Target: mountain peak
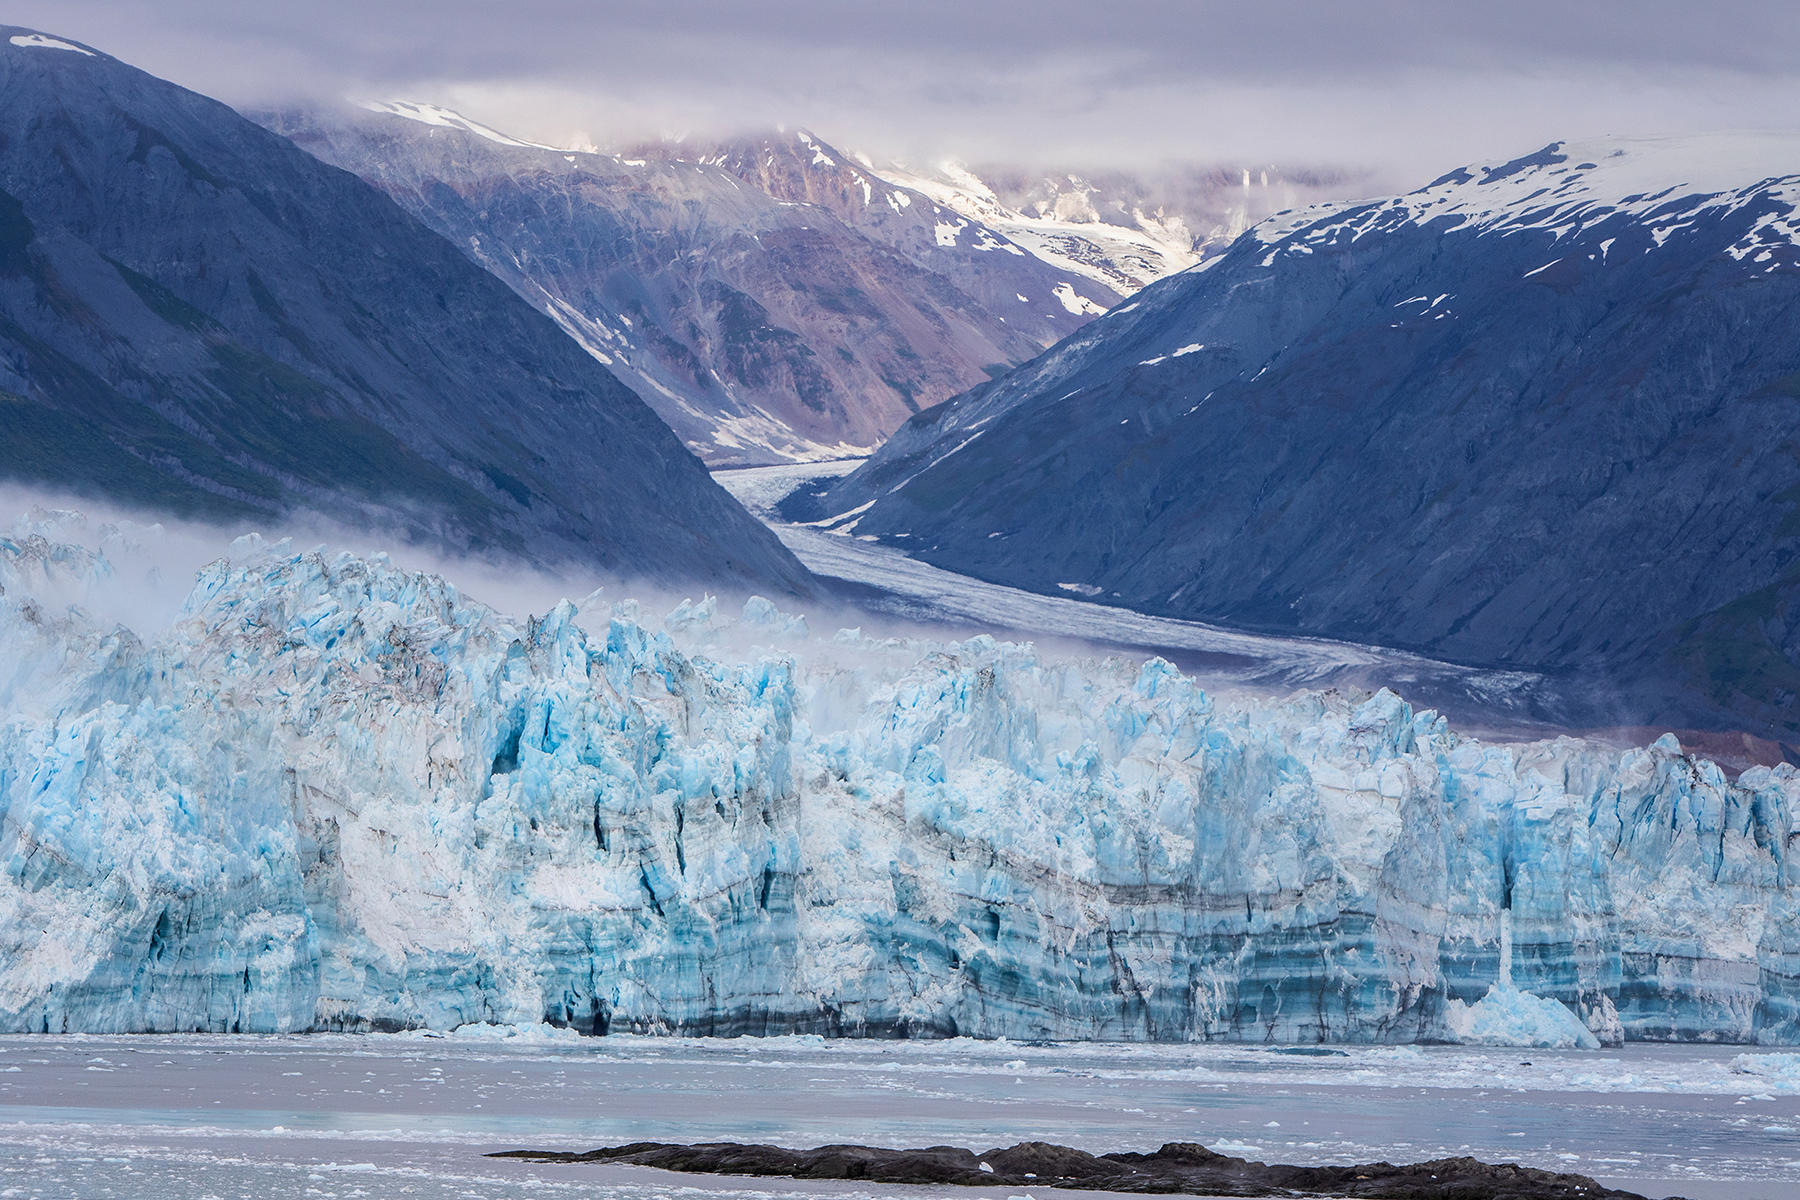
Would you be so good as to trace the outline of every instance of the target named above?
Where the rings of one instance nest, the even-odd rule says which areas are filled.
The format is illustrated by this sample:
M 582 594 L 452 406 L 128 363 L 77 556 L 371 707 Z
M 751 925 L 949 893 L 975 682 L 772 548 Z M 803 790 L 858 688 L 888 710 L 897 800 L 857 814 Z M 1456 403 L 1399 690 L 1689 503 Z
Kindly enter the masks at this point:
M 1513 159 L 1471 163 L 1443 175 L 1419 189 L 1383 200 L 1328 204 L 1277 215 L 1256 226 L 1256 238 L 1269 245 L 1303 232 L 1309 241 L 1319 239 L 1328 225 L 1334 238 L 1347 230 L 1352 238 L 1401 223 L 1451 220 L 1470 228 L 1511 233 L 1529 229 L 1550 231 L 1560 239 L 1620 215 L 1670 232 L 1690 224 L 1703 212 L 1730 210 L 1777 189 L 1773 186 L 1800 176 L 1800 134 L 1744 131 L 1694 136 L 1651 138 L 1605 138 L 1553 142 L 1536 151 Z
M 1800 480 L 1791 427 L 1800 361 L 1790 330 L 1800 305 L 1800 175 L 1800 138 L 1746 134 L 1704 138 L 1555 142 L 1516 157 L 1464 167 L 1400 196 L 1297 210 L 1261 223 L 1218 258 L 1148 289 L 1016 371 L 908 423 L 871 460 L 818 498 L 818 516 L 858 509 L 858 536 L 894 537 L 934 566 L 1052 594 L 1074 580 L 1144 612 L 1398 645 L 1446 659 L 1555 673 L 1583 680 L 1552 715 L 1612 722 L 1621 710 L 1790 738 L 1800 726 L 1789 697 L 1800 693 L 1800 585 L 1792 511 Z
M 434 545 L 533 562 L 777 591 L 809 586 L 800 564 L 726 495 L 631 391 L 492 274 L 368 186 L 221 104 L 112 59 L 30 30 L 0 29 L 0 270 L 7 284 L 0 299 L 0 478 L 104 497 L 157 512 L 262 524 L 301 510 Z
M 1644 138 L 1601 138 L 1554 142 L 1533 153 L 1503 162 L 1475 164 L 1439 179 L 1413 195 L 1432 194 L 1444 187 L 1495 189 L 1494 200 L 1509 201 L 1532 198 L 1540 188 L 1550 188 L 1550 198 L 1578 193 L 1619 203 L 1739 192 L 1800 172 L 1800 134 L 1777 132 L 1736 131 L 1696 136 Z

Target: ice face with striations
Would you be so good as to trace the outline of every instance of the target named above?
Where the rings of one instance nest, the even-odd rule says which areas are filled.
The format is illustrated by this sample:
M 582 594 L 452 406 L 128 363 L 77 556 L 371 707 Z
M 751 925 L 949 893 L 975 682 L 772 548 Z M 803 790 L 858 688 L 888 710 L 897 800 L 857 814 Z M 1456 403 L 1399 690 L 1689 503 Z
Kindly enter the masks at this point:
M 757 599 L 730 620 L 709 600 L 649 621 L 630 603 L 517 621 L 386 560 L 245 543 L 203 570 L 174 621 L 135 632 L 95 615 L 132 586 L 117 539 L 98 552 L 61 539 L 55 522 L 0 539 L 0 1029 L 60 1031 L 356 1029 L 550 1021 L 587 1031 L 786 1032 L 1132 1039 L 1465 1040 L 1577 1045 L 1630 1037 L 1800 1042 L 1800 930 L 1792 859 L 1800 778 L 1791 767 L 1750 769 L 1734 782 L 1669 739 L 1626 752 L 1576 740 L 1484 745 L 1388 693 L 1226 699 L 1160 661 L 1049 659 L 1020 644 L 819 636 Z

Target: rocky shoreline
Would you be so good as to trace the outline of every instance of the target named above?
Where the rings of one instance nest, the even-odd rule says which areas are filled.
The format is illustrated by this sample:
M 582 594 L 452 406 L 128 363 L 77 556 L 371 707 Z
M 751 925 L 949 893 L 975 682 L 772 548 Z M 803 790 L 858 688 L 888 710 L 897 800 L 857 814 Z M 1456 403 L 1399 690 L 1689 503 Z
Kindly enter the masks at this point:
M 896 1150 L 855 1145 L 830 1145 L 807 1150 L 724 1142 L 687 1145 L 641 1142 L 580 1152 L 509 1150 L 488 1156 L 543 1162 L 615 1162 L 682 1172 L 905 1184 L 1063 1188 L 1096 1191 L 1242 1197 L 1281 1196 L 1354 1197 L 1387 1200 L 1646 1200 L 1638 1194 L 1609 1189 L 1591 1178 L 1461 1157 L 1407 1165 L 1301 1166 L 1262 1163 L 1219 1154 L 1195 1143 L 1171 1143 L 1150 1154 L 1122 1152 L 1097 1155 L 1052 1143 L 1026 1142 L 981 1154 L 951 1146 Z

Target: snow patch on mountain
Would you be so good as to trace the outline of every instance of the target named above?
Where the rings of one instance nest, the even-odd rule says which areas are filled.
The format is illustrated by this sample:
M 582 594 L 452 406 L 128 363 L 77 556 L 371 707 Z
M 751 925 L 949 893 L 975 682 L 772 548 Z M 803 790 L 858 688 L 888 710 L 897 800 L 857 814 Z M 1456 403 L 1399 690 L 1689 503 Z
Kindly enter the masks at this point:
M 1053 293 L 1054 298 L 1068 311 L 1075 314 L 1097 315 L 1105 311 L 1103 307 L 1079 295 L 1068 282 L 1058 284 Z
M 722 451 L 773 451 L 788 461 L 798 463 L 830 462 L 866 457 L 875 447 L 843 441 L 833 443 L 803 436 L 791 426 L 752 404 L 742 412 L 714 414 L 710 419 L 712 427 L 709 435 L 712 445 Z
M 989 185 L 961 164 L 946 162 L 923 172 L 900 164 L 882 166 L 880 174 L 892 183 L 924 195 L 942 208 L 963 215 L 1000 233 L 1013 245 L 1049 263 L 1127 294 L 1162 276 L 1199 262 L 1192 235 L 1181 224 L 1151 225 L 1147 231 L 1108 223 L 1089 213 L 1078 220 L 1065 215 L 1028 215 L 1004 204 Z
M 566 153 L 577 151 L 572 147 L 556 147 L 519 139 L 444 107 L 432 104 L 400 100 L 365 101 L 361 106 L 369 111 L 400 117 L 434 127 L 450 129 L 473 134 L 501 145 Z
M 10 44 L 17 47 L 51 49 L 74 52 L 87 57 L 97 57 L 93 52 L 78 45 L 47 35 L 32 33 L 13 35 L 9 40 Z

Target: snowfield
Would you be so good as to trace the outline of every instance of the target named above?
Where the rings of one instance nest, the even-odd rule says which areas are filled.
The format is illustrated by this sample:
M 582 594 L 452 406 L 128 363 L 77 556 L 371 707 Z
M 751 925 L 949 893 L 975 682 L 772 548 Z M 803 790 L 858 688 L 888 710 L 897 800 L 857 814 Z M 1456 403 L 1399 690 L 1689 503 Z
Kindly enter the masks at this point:
M 200 572 L 176 620 L 130 628 L 99 616 L 145 586 L 155 534 L 89 530 L 61 515 L 0 538 L 0 1028 L 18 1031 L 291 1031 L 555 1024 L 590 1032 L 906 1034 L 1033 1038 L 1594 1044 L 1635 1038 L 1800 1043 L 1800 933 L 1791 860 L 1800 778 L 1788 765 L 1729 778 L 1669 739 L 1625 752 L 1577 740 L 1484 744 L 1388 692 L 1303 691 L 1283 700 L 1214 696 L 1163 660 L 1058 656 L 987 637 L 945 642 L 818 629 L 768 603 L 684 602 L 665 616 L 597 597 L 517 620 L 384 559 L 245 540 Z

